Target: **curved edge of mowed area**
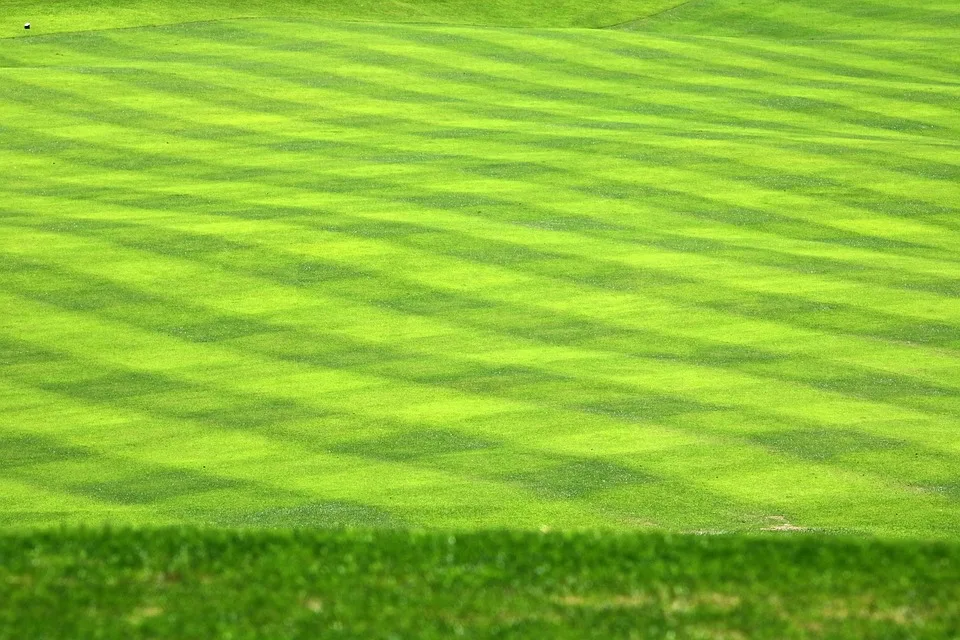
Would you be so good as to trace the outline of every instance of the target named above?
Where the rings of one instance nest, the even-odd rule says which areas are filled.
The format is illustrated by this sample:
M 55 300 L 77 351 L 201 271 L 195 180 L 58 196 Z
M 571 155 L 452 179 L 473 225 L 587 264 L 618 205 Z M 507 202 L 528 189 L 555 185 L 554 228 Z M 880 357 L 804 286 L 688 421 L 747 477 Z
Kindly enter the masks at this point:
M 911 541 L 893 542 L 807 536 L 699 536 L 650 533 L 485 531 L 468 533 L 385 530 L 305 530 L 285 531 L 161 528 L 157 529 L 69 529 L 9 532 L 0 537 L 0 638 L 125 638 L 148 637 L 207 638 L 394 637 L 655 638 L 953 638 L 960 626 L 960 544 Z
M 367 0 L 345 3 L 334 0 L 210 0 L 200 3 L 183 0 L 127 0 L 106 3 L 93 0 L 61 0 L 46 6 L 31 0 L 0 0 L 0 39 L 66 32 L 91 31 L 250 18 L 286 18 L 372 22 L 474 25 L 510 27 L 603 28 L 646 19 L 683 4 L 683 0 L 612 0 L 597 5 L 573 0 L 490 0 L 480 3 L 469 0 L 416 1 L 384 0 L 373 2 Z M 25 22 L 32 22 L 29 32 L 19 28 Z

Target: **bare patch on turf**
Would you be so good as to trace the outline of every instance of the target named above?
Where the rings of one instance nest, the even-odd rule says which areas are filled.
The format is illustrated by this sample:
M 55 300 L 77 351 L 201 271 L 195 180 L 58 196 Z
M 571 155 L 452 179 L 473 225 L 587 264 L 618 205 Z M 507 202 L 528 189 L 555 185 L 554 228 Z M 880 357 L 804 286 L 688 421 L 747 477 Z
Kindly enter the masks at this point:
M 129 623 L 134 625 L 138 625 L 150 618 L 154 618 L 164 613 L 163 609 L 157 606 L 150 605 L 150 606 L 139 607 L 132 612 L 127 618 Z
M 308 598 L 303 601 L 303 607 L 314 613 L 318 613 L 322 612 L 324 608 L 324 604 L 322 600 L 318 598 Z
M 569 595 L 557 598 L 556 602 L 564 606 L 573 607 L 596 608 L 624 608 L 648 606 L 655 602 L 654 598 L 648 594 L 631 594 L 629 595 L 618 595 L 585 597 L 581 596 Z
M 664 592 L 656 595 L 643 593 L 631 594 L 615 594 L 604 596 L 594 596 L 588 597 L 569 595 L 557 598 L 556 602 L 564 606 L 598 609 L 625 608 L 633 608 L 655 606 L 668 613 L 682 613 L 702 610 L 727 611 L 737 608 L 741 603 L 741 598 L 735 595 L 716 592 L 697 593 L 685 595 Z
M 771 516 L 767 516 L 766 519 L 769 524 L 769 526 L 761 528 L 763 531 L 786 532 L 796 532 L 809 531 L 808 528 L 795 525 L 791 523 L 784 516 L 775 515 Z
M 884 607 L 869 597 L 859 597 L 848 601 L 830 602 L 822 611 L 822 618 L 833 620 L 865 620 L 902 626 L 915 626 L 924 624 L 924 618 L 919 612 L 906 606 L 898 606 Z

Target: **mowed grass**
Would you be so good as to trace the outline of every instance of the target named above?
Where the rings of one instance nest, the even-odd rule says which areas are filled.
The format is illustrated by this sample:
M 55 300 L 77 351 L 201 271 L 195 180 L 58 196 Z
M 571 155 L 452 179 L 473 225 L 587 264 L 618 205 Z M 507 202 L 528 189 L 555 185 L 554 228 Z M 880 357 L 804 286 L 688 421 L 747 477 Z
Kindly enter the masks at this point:
M 444 23 L 525 27 L 575 27 L 594 28 L 631 23 L 674 8 L 681 0 L 614 0 L 600 4 L 579 2 L 575 0 L 541 0 L 534 4 L 528 1 L 492 0 L 477 2 L 470 0 L 357 0 L 350 2 L 335 0 L 210 0 L 201 3 L 183 0 L 58 0 L 54 3 L 41 3 L 34 0 L 0 0 L 0 10 L 4 11 L 0 37 L 122 28 L 189 22 L 266 17 L 322 18 L 371 22 Z M 24 22 L 31 22 L 30 33 L 22 33 Z
M 103 523 L 271 526 L 656 528 L 692 532 L 790 530 L 954 539 L 960 531 L 960 46 L 952 4 L 871 1 L 869 16 L 810 0 L 736 9 L 731 2 L 698 2 L 615 30 L 500 28 L 272 17 L 45 35 L 0 42 L 0 526 Z
M 744 638 L 955 639 L 960 618 L 960 584 L 955 580 L 960 554 L 958 545 L 903 542 L 895 544 L 804 536 L 780 540 L 725 536 L 713 537 L 548 533 L 488 531 L 457 535 L 447 533 L 299 531 L 294 533 L 155 529 L 147 531 L 57 531 L 0 537 L 0 599 L 0 638 L 317 638 Z

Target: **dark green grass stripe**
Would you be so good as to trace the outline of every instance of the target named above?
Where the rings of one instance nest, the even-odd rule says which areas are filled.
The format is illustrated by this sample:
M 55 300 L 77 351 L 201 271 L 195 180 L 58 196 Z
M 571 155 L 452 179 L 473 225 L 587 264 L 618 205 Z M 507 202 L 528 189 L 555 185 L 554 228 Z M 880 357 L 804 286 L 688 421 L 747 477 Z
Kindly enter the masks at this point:
M 43 265 L 20 263 L 5 258 L 7 290 L 37 301 L 67 310 L 78 310 L 111 320 L 193 341 L 226 340 L 238 337 L 231 332 L 224 336 L 222 328 L 243 325 L 244 335 L 251 335 L 249 325 L 256 327 L 259 333 L 274 334 L 265 341 L 246 341 L 242 347 L 277 360 L 302 363 L 327 368 L 343 368 L 418 384 L 446 386 L 462 392 L 499 395 L 536 405 L 557 406 L 618 417 L 651 419 L 684 411 L 695 411 L 710 408 L 677 396 L 664 396 L 632 386 L 619 386 L 612 383 L 591 384 L 585 379 L 566 379 L 527 367 L 510 368 L 459 362 L 431 354 L 429 360 L 438 362 L 437 369 L 449 372 L 445 377 L 413 377 L 408 380 L 406 362 L 415 357 L 429 357 L 415 351 L 405 352 L 401 346 L 378 343 L 371 344 L 332 334 L 314 334 L 303 329 L 283 328 L 253 321 L 215 315 L 177 300 L 163 299 L 126 288 L 104 279 Z M 564 392 L 555 398 L 544 396 L 536 386 L 542 383 L 563 386 Z M 162 316 L 158 311 L 169 308 L 172 303 L 178 307 L 183 319 Z M 105 400 L 115 392 L 108 383 L 99 397 Z M 621 407 L 622 403 L 632 403 L 640 410 L 635 413 Z M 89 385 L 82 383 L 76 389 L 87 394 Z M 597 396 L 609 398 L 608 403 L 593 401 Z M 183 325 L 194 330 L 181 331 Z M 450 371 L 459 373 L 451 378 Z
M 782 140 L 778 141 L 768 141 L 771 147 L 783 150 L 826 159 L 842 156 L 865 169 L 877 169 L 894 172 L 912 177 L 917 176 L 927 179 L 956 183 L 960 176 L 960 163 L 944 161 L 937 161 L 900 154 L 896 155 L 869 148 L 839 144 L 823 140 L 812 141 L 792 140 Z
M 956 138 L 956 128 L 951 126 L 948 114 L 940 116 L 941 123 L 932 123 L 929 118 L 923 119 L 890 116 L 878 111 L 876 107 L 869 109 L 855 109 L 836 101 L 828 101 L 820 98 L 779 96 L 768 101 L 755 94 L 749 102 L 754 104 L 807 114 L 811 114 L 854 124 L 900 132 L 910 132 L 927 136 L 936 136 L 948 141 Z M 891 100 L 891 106 L 912 103 L 934 106 L 956 113 L 957 87 L 930 82 L 921 85 L 913 79 L 904 79 L 911 81 L 910 87 L 916 87 L 911 91 L 904 91 L 903 85 L 887 88 L 883 85 L 848 84 L 808 81 L 795 81 L 790 84 L 798 89 L 832 90 L 853 94 L 847 99 L 853 101 L 858 94 Z M 777 54 L 767 49 L 749 49 L 747 45 L 722 40 L 711 47 L 739 53 L 754 52 L 758 60 L 776 59 Z M 796 55 L 787 56 L 780 54 L 794 66 L 802 64 Z
M 166 166 L 175 172 L 186 171 L 195 172 L 200 171 L 213 177 L 225 175 L 226 171 L 218 165 L 212 165 L 196 160 L 188 161 L 194 166 L 180 167 L 185 162 L 181 157 L 165 154 L 150 155 L 152 162 L 145 160 L 136 163 L 127 149 L 93 146 L 87 142 L 57 138 L 46 138 L 35 133 L 6 128 L 11 143 L 26 152 L 42 148 L 49 152 L 77 149 L 73 155 L 65 157 L 77 161 L 95 162 L 109 150 L 112 155 L 122 159 L 123 164 L 113 166 L 132 168 L 147 166 L 154 170 Z M 948 215 L 952 209 L 948 207 L 939 207 L 926 203 L 893 198 L 861 189 L 862 196 L 845 196 L 839 200 L 848 206 L 863 207 L 865 198 L 870 199 L 867 208 L 881 208 L 885 214 L 907 216 L 916 215 L 917 211 L 925 212 L 924 217 Z M 704 156 L 666 150 L 666 156 L 662 147 L 650 147 L 650 153 L 637 154 L 637 145 L 628 146 L 616 144 L 602 143 L 602 150 L 608 149 L 612 156 L 619 147 L 621 158 L 624 153 L 633 154 L 639 162 L 650 157 L 651 152 L 668 159 L 674 157 L 673 164 L 680 166 L 687 162 L 696 162 L 698 167 L 717 166 L 719 159 L 703 164 Z M 769 223 L 772 216 L 789 225 L 808 226 L 812 231 L 818 227 L 835 235 L 840 234 L 853 239 L 858 237 L 867 242 L 868 236 L 843 231 L 828 225 L 764 211 L 756 214 L 757 223 Z M 753 178 L 760 185 L 768 187 L 779 185 L 793 185 L 803 190 L 805 182 L 809 183 L 811 188 L 819 190 L 825 182 L 829 187 L 830 181 L 820 178 L 812 180 L 805 176 L 791 176 L 775 172 Z M 618 188 L 625 194 L 634 193 L 649 196 L 687 195 L 663 189 L 635 183 L 618 183 L 607 180 L 610 189 Z M 356 153 L 361 154 L 382 152 L 389 158 L 389 151 L 376 147 L 366 147 L 352 143 L 339 143 L 334 146 L 323 145 L 322 149 L 326 154 L 336 150 L 356 149 Z M 704 212 L 710 214 L 720 206 L 714 200 L 699 198 L 705 203 Z M 537 140 L 538 146 L 552 146 L 565 151 L 562 144 L 550 145 L 549 138 Z M 689 209 L 690 196 L 687 203 L 677 202 L 679 210 Z M 740 219 L 747 209 L 737 206 L 734 210 Z M 270 177 L 283 174 L 276 169 L 269 171 Z M 946 219 L 937 218 L 934 224 L 946 225 Z M 256 168 L 248 168 L 246 172 L 257 172 Z M 812 234 L 815 239 L 825 234 Z M 456 156 L 443 159 L 454 161 Z M 561 184 L 566 180 L 558 180 L 554 182 Z M 552 138 L 559 142 L 564 138 Z M 249 179 L 249 174 L 240 174 Z M 577 174 L 567 174 L 572 178 Z M 288 170 L 282 173 L 294 173 Z M 232 171 L 242 170 L 238 167 Z M 782 224 L 779 230 L 784 231 Z
M 281 348 L 277 350 L 278 344 L 289 344 L 286 340 L 281 343 L 271 337 L 267 342 L 269 355 L 327 367 L 342 365 L 344 357 L 348 364 L 362 364 L 373 365 L 378 375 L 391 369 L 388 363 L 396 361 L 402 363 L 416 354 L 396 353 L 390 356 L 380 347 L 370 353 L 371 359 L 357 358 L 370 350 L 362 345 L 339 338 L 302 335 L 292 341 L 294 351 L 286 352 Z M 165 318 L 163 322 L 172 324 L 172 329 L 165 324 L 159 329 L 182 339 L 203 341 L 228 339 L 244 335 L 263 334 L 279 334 L 281 329 L 247 320 L 213 317 L 200 322 L 193 318 L 201 313 L 191 313 L 178 302 L 183 318 Z M 115 302 L 131 297 L 129 293 L 125 294 L 114 286 L 108 288 L 104 282 L 94 286 L 81 286 L 79 282 L 73 282 L 63 274 L 54 280 L 63 285 L 63 290 L 74 292 L 74 297 L 79 299 L 77 305 L 70 305 L 65 308 L 101 309 L 103 299 Z M 475 364 L 466 369 L 471 373 L 465 381 L 469 390 L 484 391 L 483 385 L 471 377 L 486 378 L 497 383 L 500 390 L 509 394 L 522 390 L 516 381 L 506 376 L 506 370 L 495 368 L 486 373 Z M 885 399 L 896 386 L 895 378 L 886 377 L 877 382 L 877 394 L 872 394 L 864 383 L 870 377 L 850 378 L 846 371 L 847 377 L 837 377 L 833 386 L 838 390 L 844 390 L 841 381 L 846 380 L 845 385 L 877 399 Z M 106 310 L 108 317 L 128 322 L 153 330 L 157 330 L 154 316 L 145 305 L 148 298 L 141 294 L 133 294 L 137 299 L 136 309 L 142 312 L 140 320 L 123 314 L 126 309 L 121 307 L 119 312 Z M 924 393 L 918 381 L 913 381 L 902 388 L 909 394 Z M 639 406 L 645 406 L 650 403 L 624 388 L 618 395 L 625 398 L 632 393 Z M 324 345 L 319 351 L 302 351 L 301 345 Z M 564 392 L 569 400 L 581 395 L 575 388 Z M 949 391 L 930 388 L 925 391 L 939 397 Z M 99 292 L 96 297 L 83 296 L 84 289 Z M 811 364 L 809 371 L 818 371 L 822 369 L 822 365 Z M 617 390 L 607 384 L 603 389 L 612 394 Z M 518 368 L 516 374 L 529 375 L 525 368 Z M 50 294 L 44 294 L 38 299 L 50 302 Z M 581 380 L 572 386 L 581 388 L 586 382 Z M 155 304 L 162 308 L 167 305 L 158 300 Z M 440 370 L 450 370 L 450 365 L 443 365 Z M 621 409 L 613 408 L 611 413 L 620 413 Z M 599 407 L 594 408 L 587 406 L 588 410 L 603 410 Z M 341 342 L 340 347 L 332 347 L 335 342 Z M 237 326 L 245 330 L 237 334 Z M 456 308 L 445 303 L 447 309 Z M 560 379 L 554 379 L 553 383 L 560 383 Z M 61 294 L 57 292 L 54 298 L 59 298 Z M 258 329 L 251 334 L 251 327 Z M 766 359 L 775 357 L 770 353 Z
M 747 40 L 725 38 L 708 40 L 710 47 L 756 60 L 758 64 L 772 62 L 781 64 L 786 67 L 820 72 L 841 78 L 852 78 L 847 86 L 868 91 L 879 91 L 878 95 L 887 95 L 898 100 L 911 100 L 915 98 L 920 103 L 955 108 L 955 104 L 944 101 L 945 94 L 957 91 L 957 84 L 950 75 L 942 74 L 927 76 L 917 73 L 916 58 L 911 57 L 900 73 L 892 73 L 876 69 L 877 63 L 885 63 L 884 67 L 889 66 L 889 61 L 884 59 L 885 49 L 875 49 L 867 53 L 862 50 L 857 52 L 869 65 L 851 65 L 849 56 L 845 57 L 846 62 L 825 58 L 825 54 L 843 51 L 846 43 L 832 44 L 828 47 L 803 47 L 791 46 L 784 48 L 769 46 L 771 44 Z M 922 86 L 932 90 L 925 95 L 917 93 L 896 93 L 892 85 L 908 89 Z
M 950 255 L 939 251 L 931 256 L 929 247 L 901 241 L 896 242 L 824 226 L 822 231 L 811 233 L 817 227 L 793 222 L 792 218 L 780 217 L 777 226 L 778 231 L 810 228 L 804 233 L 793 232 L 785 235 L 821 242 L 830 242 L 903 255 L 919 254 L 942 261 L 949 260 Z M 690 239 L 675 234 L 661 239 L 637 239 L 628 227 L 607 229 L 590 218 L 565 218 L 556 222 L 564 232 L 678 251 L 721 251 L 725 245 L 718 240 Z M 278 208 L 258 214 L 248 205 L 231 201 L 184 195 L 176 198 L 180 205 L 195 209 L 200 206 L 209 211 L 228 216 L 302 218 L 296 222 L 301 224 L 317 215 L 317 211 L 304 208 Z M 100 187 L 95 195 L 88 187 L 79 188 L 56 184 L 56 193 L 91 200 L 151 208 L 170 204 L 170 197 L 165 198 L 149 192 L 143 192 L 138 196 L 136 191 Z M 952 279 L 897 269 L 886 271 L 889 275 L 887 281 L 869 280 L 890 287 L 904 287 L 949 294 L 953 289 Z M 775 261 L 784 258 L 787 269 L 791 260 L 808 272 L 831 271 L 826 265 L 833 264 L 844 279 L 859 281 L 859 274 L 865 269 L 876 272 L 867 260 L 825 262 L 779 253 Z M 729 222 L 750 213 L 749 209 L 728 207 L 727 213 L 707 199 L 700 203 L 681 196 L 674 199 L 677 205 L 685 209 L 688 215 L 695 212 L 717 222 Z M 557 218 L 556 212 L 525 204 L 511 207 L 508 218 L 493 218 L 506 223 L 550 227 Z M 89 148 L 86 143 L 67 141 L 61 146 L 81 151 L 67 154 L 57 149 L 60 144 L 55 138 L 44 142 L 42 137 L 31 142 L 75 164 L 81 159 L 100 157 L 99 148 Z M 52 185 L 48 179 L 41 184 L 17 190 L 22 194 L 45 194 Z M 196 173 L 210 171 L 224 175 L 229 171 L 225 166 L 220 169 L 201 164 L 190 168 Z M 756 211 L 754 224 L 771 223 L 770 214 L 765 211 Z M 488 201 L 478 215 L 489 218 L 493 212 L 490 206 L 499 204 Z M 335 223 L 323 216 L 314 226 L 318 229 L 324 229 Z M 365 192 L 375 187 L 377 183 L 357 184 Z M 739 247 L 729 247 L 728 254 L 745 251 Z M 321 183 L 327 191 L 334 183 L 328 180 Z M 472 209 L 460 208 L 466 215 L 472 215 Z M 417 231 L 417 225 L 402 225 L 413 231 Z M 661 191 L 657 194 L 661 199 L 671 194 Z M 768 264 L 769 260 L 755 260 L 760 264 Z M 99 161 L 92 166 L 104 166 Z M 912 250 L 907 254 L 902 251 L 907 248 Z M 111 193 L 123 194 L 114 198 Z M 758 256 L 757 249 L 750 252 Z
M 877 435 L 863 429 L 839 428 L 825 429 L 821 426 L 792 423 L 783 429 L 758 431 L 747 436 L 747 440 L 764 447 L 777 454 L 817 463 L 828 462 L 831 467 L 848 469 L 857 473 L 875 473 L 881 470 L 885 477 L 896 479 L 903 483 L 908 490 L 945 493 L 944 488 L 952 486 L 959 478 L 956 456 L 916 442 L 906 443 L 900 439 Z
M 146 227 L 115 222 L 103 222 L 64 219 L 58 222 L 28 219 L 23 221 L 27 226 L 95 238 L 108 238 L 123 245 L 150 252 L 201 260 L 213 258 L 220 268 L 238 269 L 240 273 L 252 267 L 251 273 L 260 277 L 271 277 L 276 283 L 308 285 L 321 283 L 337 275 L 353 279 L 378 277 L 375 272 L 351 271 L 339 272 L 330 264 L 301 256 L 282 257 L 269 249 L 241 244 L 212 236 L 186 234 L 181 231 L 169 231 L 156 227 Z M 320 223 L 312 228 L 328 230 L 344 230 L 359 237 L 383 236 L 372 231 L 381 224 L 373 220 L 370 233 L 364 232 L 362 227 L 337 225 Z M 388 234 L 400 239 L 419 230 L 414 227 L 407 232 Z M 441 291 L 434 291 L 432 295 L 442 295 Z M 309 269 L 305 267 L 308 263 L 312 265 Z M 521 315 L 531 310 L 524 310 Z
M 956 72 L 958 57 L 955 53 L 951 55 L 950 48 L 937 45 L 932 47 L 912 46 L 902 50 L 896 46 L 896 41 L 890 42 L 877 42 L 869 41 L 839 41 L 830 43 L 831 49 L 841 55 L 847 55 L 868 56 L 878 62 L 891 63 L 903 63 L 909 68 L 921 68 L 942 73 L 945 81 L 950 82 Z
M 226 171 L 224 170 L 218 170 L 215 166 L 208 169 L 206 170 L 213 173 L 218 173 L 222 174 Z M 375 182 L 373 185 L 366 185 L 367 189 L 368 188 L 372 186 L 375 188 L 377 186 Z M 72 146 L 76 146 L 77 144 L 78 143 L 74 143 L 70 142 L 71 143 L 66 143 Z M 192 172 L 193 171 L 198 171 L 197 167 L 191 167 Z M 52 141 L 49 143 L 54 146 L 58 143 Z M 33 140 L 30 144 L 36 144 L 38 141 Z M 96 157 L 97 154 L 94 154 L 93 157 Z M 83 146 L 79 147 L 83 149 Z M 91 154 L 87 154 L 85 155 L 89 155 Z
M 709 51 L 715 47 L 732 55 L 732 60 L 743 58 L 753 63 L 737 65 L 722 58 L 709 60 L 720 70 L 726 69 L 733 78 L 758 79 L 778 78 L 791 84 L 821 83 L 866 91 L 878 91 L 885 95 L 890 84 L 912 86 L 923 85 L 940 92 L 956 88 L 951 75 L 929 71 L 943 71 L 942 66 L 929 69 L 916 65 L 913 57 L 903 59 L 906 64 L 898 66 L 884 58 L 885 50 L 881 48 L 865 51 L 861 48 L 848 48 L 849 43 L 818 43 L 814 45 L 730 38 L 669 37 L 662 40 L 642 40 L 660 45 L 649 54 L 656 60 L 675 61 L 682 67 L 699 58 L 692 53 L 682 53 L 687 50 L 702 51 L 703 57 L 711 58 Z M 638 41 L 636 35 L 626 39 L 621 37 L 589 39 L 591 47 L 629 60 L 639 58 L 633 46 Z M 584 40 L 576 32 L 554 31 L 536 31 L 536 37 L 579 44 Z M 952 105 L 940 102 L 939 95 L 916 96 L 921 103 Z M 899 94 L 889 93 L 895 99 L 903 99 Z
M 567 82 L 559 83 L 553 79 L 577 80 L 594 85 L 603 81 L 610 81 L 610 91 L 589 93 L 608 98 L 615 98 L 622 92 L 623 82 L 640 83 L 650 86 L 649 82 L 660 82 L 659 78 L 633 70 L 607 68 L 584 62 L 545 54 L 535 48 L 536 41 L 529 42 L 530 47 L 522 47 L 459 33 L 444 32 L 427 35 L 422 32 L 377 30 L 368 32 L 381 37 L 388 35 L 392 40 L 415 45 L 433 45 L 456 52 L 456 56 L 445 63 L 424 59 L 425 51 L 418 55 L 384 51 L 381 47 L 388 43 L 378 40 L 366 43 L 366 53 L 359 60 L 375 66 L 402 66 L 405 72 L 412 69 L 430 77 L 467 82 L 484 87 L 498 87 L 500 93 L 508 93 L 525 84 L 524 90 L 538 87 L 552 91 L 567 89 Z M 282 52 L 290 49 L 289 41 L 294 38 L 303 43 L 314 42 L 307 36 L 285 36 L 281 44 L 271 44 L 276 41 L 250 35 L 247 25 L 237 25 L 231 39 L 239 45 L 245 45 L 261 50 Z M 514 83 L 504 70 L 494 74 L 466 68 L 461 62 L 469 60 L 491 62 L 501 65 L 510 65 L 520 72 L 520 79 Z M 343 60 L 358 60 L 356 46 L 337 43 L 332 54 Z M 347 24 L 324 25 L 324 31 L 355 32 L 357 25 Z M 552 32 L 531 32 L 530 39 L 551 36 Z M 273 36 L 277 33 L 260 23 L 252 28 L 267 29 Z M 527 79 L 531 71 L 538 71 L 535 81 Z M 332 55 L 327 45 L 323 50 L 323 55 Z M 642 40 L 636 44 L 642 50 Z M 664 88 L 655 84 L 649 88 Z M 199 34 L 205 38 L 213 37 L 206 34 Z M 697 60 L 709 65 L 711 61 Z
M 10 336 L 0 336 L 0 367 L 25 363 L 40 363 L 55 362 L 65 356 L 45 346 L 31 344 L 30 342 Z
M 732 77 L 767 78 L 778 77 L 796 79 L 796 75 L 783 75 L 772 69 L 759 69 L 728 66 L 705 50 L 702 56 L 694 58 L 679 51 L 681 45 L 709 48 L 715 42 L 728 42 L 726 40 L 663 36 L 621 35 L 606 33 L 563 30 L 528 30 L 505 33 L 490 31 L 483 32 L 446 29 L 430 29 L 402 27 L 387 24 L 327 23 L 311 27 L 311 34 L 291 33 L 287 23 L 273 21 L 259 21 L 255 23 L 229 25 L 239 31 L 269 32 L 273 39 L 255 39 L 248 36 L 247 45 L 281 50 L 294 48 L 287 42 L 301 42 L 304 50 L 310 51 L 308 38 L 312 33 L 325 34 L 331 30 L 368 36 L 389 37 L 400 41 L 468 52 L 472 55 L 483 55 L 495 61 L 510 61 L 525 66 L 550 61 L 552 69 L 566 76 L 574 69 L 589 70 L 587 77 L 607 72 L 618 74 L 610 78 L 626 79 L 635 72 L 594 67 L 587 61 L 560 57 L 547 53 L 537 46 L 537 41 L 562 42 L 599 51 L 623 58 L 624 62 L 640 60 L 655 67 L 671 63 L 686 68 L 693 59 L 702 65 L 696 69 L 713 73 L 725 69 L 741 74 Z M 917 79 L 915 66 L 911 63 L 899 73 L 879 72 L 869 67 L 823 61 L 821 66 L 810 67 L 838 77 L 881 79 L 914 83 Z M 788 51 L 816 52 L 823 49 L 788 45 Z M 521 47 L 515 43 L 520 37 L 530 45 Z M 816 65 L 816 60 L 803 57 L 804 64 Z M 787 48 L 781 43 L 776 43 L 779 48 Z
M 355 349 L 351 349 L 351 352 L 355 351 Z
M 668 271 L 638 271 L 613 262 L 606 269 L 603 262 L 597 262 L 594 268 L 584 271 L 580 263 L 584 258 L 546 252 L 509 243 L 498 243 L 458 233 L 457 241 L 439 245 L 433 242 L 415 244 L 418 248 L 447 254 L 460 259 L 529 271 L 543 277 L 564 277 L 562 270 L 558 272 L 551 267 L 558 266 L 557 260 L 577 260 L 577 269 L 568 271 L 571 281 L 582 285 L 634 289 L 645 282 L 655 284 L 667 278 L 674 287 L 687 283 L 704 283 L 704 279 L 687 276 L 679 280 Z M 942 346 L 953 344 L 950 326 L 929 321 L 908 320 L 874 310 L 870 312 L 844 304 L 831 307 L 835 312 L 843 311 L 849 319 L 862 316 L 858 323 L 862 325 L 879 325 L 863 334 L 898 339 L 905 338 Z M 715 290 L 723 294 L 719 300 L 703 303 L 709 305 L 726 304 L 723 300 L 741 300 L 744 295 L 754 297 L 753 303 L 776 309 L 788 303 L 795 310 L 806 304 L 815 316 L 828 308 L 815 305 L 836 305 L 831 303 L 775 294 L 763 294 L 723 287 Z M 378 238 L 380 242 L 399 243 L 408 246 L 414 238 L 404 237 L 410 234 L 395 235 L 389 238 Z M 662 289 L 650 290 L 648 286 L 643 293 L 650 295 L 669 298 L 675 294 Z M 358 228 L 337 229 L 325 224 L 324 229 L 347 233 L 356 232 Z M 414 225 L 409 231 L 415 234 L 425 232 Z M 750 309 L 749 314 L 756 314 L 758 309 Z M 359 277 L 361 272 L 353 272 L 352 276 Z M 608 276 L 616 276 L 618 280 L 610 280 Z M 620 287 L 616 286 L 617 281 L 623 282 Z M 360 237 L 367 235 L 360 231 Z M 802 322 L 800 326 L 810 326 Z
M 813 39 L 830 42 L 836 39 L 872 39 L 876 38 L 925 41 L 938 41 L 953 35 L 946 26 L 957 19 L 948 12 L 945 24 L 933 25 L 914 20 L 905 12 L 897 22 L 888 19 L 892 14 L 889 3 L 881 8 L 866 2 L 859 6 L 870 8 L 858 13 L 856 20 L 832 10 L 833 5 L 800 3 L 786 4 L 774 1 L 755 3 L 746 11 L 732 3 L 696 2 L 680 5 L 673 10 L 651 20 L 641 20 L 635 27 L 670 33 L 696 33 L 795 41 L 799 39 Z
M 810 0 L 800 0 L 797 4 L 810 6 L 812 3 L 812 8 L 829 11 L 854 20 L 867 20 L 888 21 L 894 24 L 900 21 L 908 21 L 912 23 L 948 30 L 954 27 L 960 28 L 960 12 L 954 11 L 946 11 L 928 7 L 920 3 L 898 3 L 887 0 L 866 0 L 854 6 L 831 4 L 827 7 L 818 2 L 811 3 Z

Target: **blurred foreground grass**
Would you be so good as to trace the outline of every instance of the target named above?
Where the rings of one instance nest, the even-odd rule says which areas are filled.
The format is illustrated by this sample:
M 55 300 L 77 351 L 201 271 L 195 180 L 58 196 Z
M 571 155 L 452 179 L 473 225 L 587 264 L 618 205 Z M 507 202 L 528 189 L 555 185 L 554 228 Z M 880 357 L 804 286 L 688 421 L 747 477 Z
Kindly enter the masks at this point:
M 960 545 L 951 543 L 891 542 L 805 536 L 770 537 L 492 531 L 475 533 L 343 530 L 282 532 L 171 529 L 65 530 L 5 534 L 0 540 L 0 638 L 314 638 L 318 637 L 407 638 L 495 637 L 500 638 L 955 638 L 960 623 Z

